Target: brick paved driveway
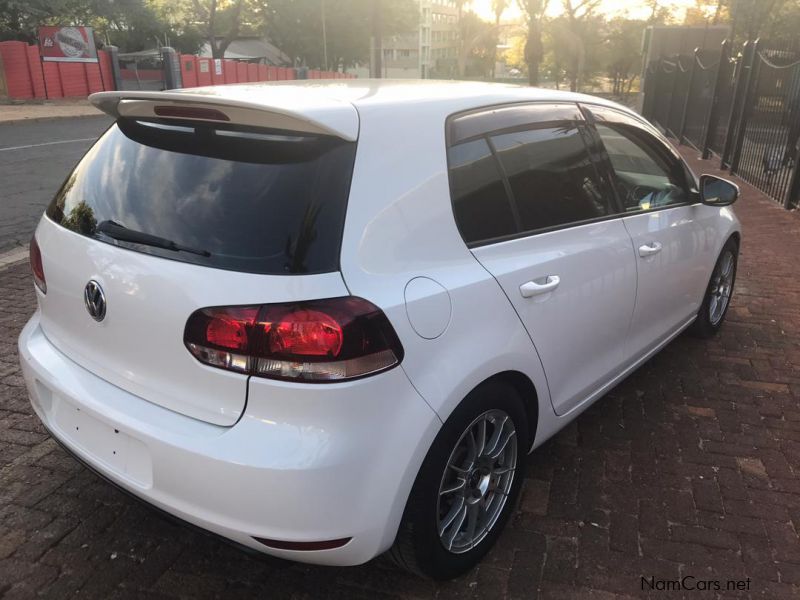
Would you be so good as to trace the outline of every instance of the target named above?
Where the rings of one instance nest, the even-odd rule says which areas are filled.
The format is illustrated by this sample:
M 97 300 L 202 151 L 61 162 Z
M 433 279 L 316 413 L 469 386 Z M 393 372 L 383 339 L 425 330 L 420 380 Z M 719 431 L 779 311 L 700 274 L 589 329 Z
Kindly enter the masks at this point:
M 440 585 L 410 577 L 379 561 L 351 569 L 318 568 L 250 557 L 217 541 L 165 522 L 79 466 L 48 438 L 31 413 L 18 371 L 15 338 L 34 305 L 32 286 L 25 264 L 0 272 L 0 320 L 6 333 L 0 341 L 0 597 L 13 598 L 33 596 L 102 598 L 135 597 L 314 597 L 367 598 L 410 597 L 609 598 L 619 595 L 642 596 L 640 576 L 666 580 L 688 575 L 700 580 L 750 580 L 750 590 L 740 597 L 800 598 L 800 214 L 787 214 L 745 185 L 744 196 L 736 208 L 746 227 L 737 290 L 727 325 L 716 340 L 703 342 L 682 336 L 535 454 L 526 475 L 524 494 L 513 521 L 496 548 L 476 571 L 457 581 Z M 651 597 L 676 597 L 668 592 L 652 592 Z M 688 597 L 713 597 L 717 594 L 686 593 Z

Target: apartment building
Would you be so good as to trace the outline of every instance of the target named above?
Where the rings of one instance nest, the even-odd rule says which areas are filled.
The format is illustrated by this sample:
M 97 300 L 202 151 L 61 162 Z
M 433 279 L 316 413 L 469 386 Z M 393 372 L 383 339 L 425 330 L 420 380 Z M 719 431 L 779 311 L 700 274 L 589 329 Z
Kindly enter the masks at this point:
M 421 19 L 419 35 L 419 70 L 421 78 L 447 78 L 454 77 L 457 73 L 458 52 L 459 44 L 459 19 L 461 10 L 455 0 L 420 0 L 420 13 Z

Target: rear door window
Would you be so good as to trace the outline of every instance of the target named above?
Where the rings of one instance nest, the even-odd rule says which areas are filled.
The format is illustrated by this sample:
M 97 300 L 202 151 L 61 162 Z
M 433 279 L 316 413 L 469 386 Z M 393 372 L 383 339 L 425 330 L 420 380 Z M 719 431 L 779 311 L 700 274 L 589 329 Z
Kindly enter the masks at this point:
M 509 182 L 520 217 L 522 228 L 527 231 L 546 229 L 606 217 L 615 213 L 612 196 L 605 188 L 591 159 L 578 124 L 567 122 L 557 125 L 499 134 L 491 138 Z
M 610 182 L 598 170 L 590 152 L 599 153 L 600 145 L 592 138 L 577 104 L 527 103 L 493 107 L 455 116 L 448 121 L 448 160 L 454 216 L 464 239 L 470 245 L 490 243 L 498 240 L 610 217 L 620 213 Z
M 46 212 L 52 220 L 77 233 L 132 250 L 181 261 L 237 271 L 270 274 L 308 274 L 338 271 L 340 247 L 356 145 L 333 137 L 193 123 L 178 124 L 122 119 L 112 126 L 88 152 L 62 186 Z M 123 231 L 141 233 L 174 243 L 180 250 L 122 240 L 112 232 Z

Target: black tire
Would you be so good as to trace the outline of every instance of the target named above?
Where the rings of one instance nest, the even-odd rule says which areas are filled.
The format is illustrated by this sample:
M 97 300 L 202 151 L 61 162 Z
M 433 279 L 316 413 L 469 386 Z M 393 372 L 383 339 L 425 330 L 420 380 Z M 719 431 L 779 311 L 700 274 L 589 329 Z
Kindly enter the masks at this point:
M 690 329 L 690 333 L 696 337 L 703 338 L 713 337 L 719 330 L 725 319 L 733 293 L 738 263 L 738 244 L 734 238 L 730 238 L 723 247 L 718 258 L 711 276 L 700 308 L 696 319 Z M 728 291 L 727 300 L 718 316 L 713 314 L 712 308 L 715 298 L 720 302 L 719 287 L 720 279 L 722 272 L 725 267 L 728 256 L 732 257 L 731 267 L 732 271 Z
M 499 380 L 484 383 L 471 392 L 445 422 L 433 443 L 419 471 L 408 500 L 394 546 L 388 551 L 388 557 L 401 568 L 425 577 L 441 580 L 454 578 L 475 566 L 493 545 L 514 510 L 523 479 L 525 458 L 529 447 L 528 421 L 522 399 L 514 387 L 506 382 Z M 456 446 L 474 422 L 490 411 L 492 416 L 504 414 L 509 417 L 514 429 L 516 441 L 515 464 L 507 497 L 499 509 L 498 515 L 482 538 L 470 549 L 455 553 L 447 549 L 439 535 L 438 528 L 443 508 L 439 502 L 443 476 Z M 475 502 L 491 504 L 491 486 L 484 499 Z M 486 420 L 485 430 L 497 430 L 497 426 Z M 469 475 L 463 474 L 464 480 L 472 480 Z

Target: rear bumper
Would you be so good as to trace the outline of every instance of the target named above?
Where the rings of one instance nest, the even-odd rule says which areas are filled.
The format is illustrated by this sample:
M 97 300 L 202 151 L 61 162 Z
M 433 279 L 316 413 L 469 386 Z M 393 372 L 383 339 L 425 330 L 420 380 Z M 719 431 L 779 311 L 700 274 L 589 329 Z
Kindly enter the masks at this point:
M 441 422 L 415 390 L 400 367 L 374 377 L 341 384 L 297 384 L 251 379 L 246 413 L 234 427 L 222 427 L 183 416 L 128 393 L 85 370 L 56 349 L 41 331 L 37 312 L 23 330 L 19 338 L 20 361 L 34 410 L 55 438 L 81 460 L 121 488 L 180 519 L 251 548 L 290 560 L 335 565 L 360 565 L 388 548 L 392 544 L 413 480 Z M 309 542 L 353 538 L 342 547 L 327 550 L 303 551 L 267 548 L 253 538 L 298 542 Z

